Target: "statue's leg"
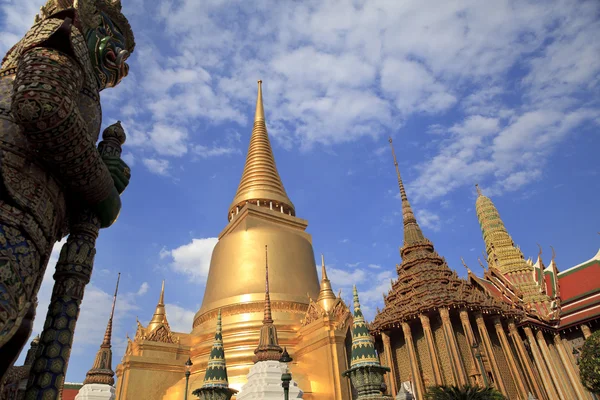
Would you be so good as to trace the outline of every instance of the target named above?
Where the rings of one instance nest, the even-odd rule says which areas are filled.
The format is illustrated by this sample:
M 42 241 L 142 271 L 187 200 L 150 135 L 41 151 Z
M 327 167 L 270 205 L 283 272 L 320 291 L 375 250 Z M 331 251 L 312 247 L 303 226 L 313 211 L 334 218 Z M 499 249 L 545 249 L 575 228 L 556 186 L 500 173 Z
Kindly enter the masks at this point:
M 33 327 L 33 322 L 35 315 L 35 304 L 32 303 L 27 314 L 23 319 L 17 330 L 10 340 L 5 345 L 0 348 L 0 379 L 6 372 L 16 361 L 31 334 Z
M 42 258 L 31 240 L 19 229 L 0 222 L 0 348 L 4 352 L 17 353 L 17 357 L 28 338 L 31 331 L 31 325 L 33 320 L 32 307 L 35 307 L 34 300 L 37 295 L 38 284 L 40 279 L 39 274 L 44 272 L 41 263 Z M 10 357 L 3 357 L 0 352 L 0 371 L 7 369 L 15 361 Z M 7 346 L 18 346 L 17 350 L 3 349 Z M 20 337 L 12 340 L 15 335 Z

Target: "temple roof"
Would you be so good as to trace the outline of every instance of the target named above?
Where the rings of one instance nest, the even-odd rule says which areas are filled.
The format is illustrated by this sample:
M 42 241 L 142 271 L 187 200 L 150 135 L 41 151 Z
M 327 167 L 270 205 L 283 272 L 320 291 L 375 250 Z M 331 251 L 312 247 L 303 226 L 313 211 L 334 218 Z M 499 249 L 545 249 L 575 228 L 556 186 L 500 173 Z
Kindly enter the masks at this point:
M 330 280 L 328 278 L 324 258 L 321 254 L 322 266 L 322 274 L 320 286 L 320 290 L 319 295 L 317 299 L 317 303 L 322 307 L 325 312 L 329 312 L 333 307 L 336 304 L 337 298 L 333 292 Z
M 295 209 L 285 190 L 277 169 L 266 127 L 262 94 L 262 81 L 258 81 L 258 91 L 254 124 L 243 174 L 234 199 L 229 208 L 228 220 L 237 212 L 236 208 L 242 208 L 247 202 L 258 203 L 258 205 L 272 206 L 290 215 L 295 215 Z
M 391 138 L 389 140 L 395 165 L 402 204 L 402 209 L 404 232 L 404 244 L 400 251 L 403 262 L 397 266 L 398 279 L 392 282 L 392 287 L 387 296 L 384 295 L 384 309 L 378 312 L 371 326 L 374 332 L 399 326 L 399 322 L 415 318 L 421 313 L 443 307 L 462 307 L 485 310 L 494 313 L 517 313 L 521 311 L 511 307 L 507 304 L 481 291 L 477 290 L 465 280 L 459 278 L 455 272 L 449 268 L 444 258 L 435 251 L 433 244 L 423 234 L 414 215 L 401 178 Z

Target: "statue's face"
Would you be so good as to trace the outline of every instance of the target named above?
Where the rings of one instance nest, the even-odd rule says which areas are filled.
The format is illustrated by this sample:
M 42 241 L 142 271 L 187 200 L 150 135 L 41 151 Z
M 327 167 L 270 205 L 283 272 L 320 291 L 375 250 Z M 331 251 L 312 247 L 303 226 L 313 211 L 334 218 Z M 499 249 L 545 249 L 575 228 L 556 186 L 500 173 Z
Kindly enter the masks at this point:
M 105 13 L 100 13 L 102 23 L 95 29 L 88 30 L 86 37 L 92 63 L 98 82 L 100 91 L 105 88 L 116 86 L 128 73 L 129 67 L 125 61 L 129 57 L 129 53 L 125 48 L 125 38 L 119 29 Z

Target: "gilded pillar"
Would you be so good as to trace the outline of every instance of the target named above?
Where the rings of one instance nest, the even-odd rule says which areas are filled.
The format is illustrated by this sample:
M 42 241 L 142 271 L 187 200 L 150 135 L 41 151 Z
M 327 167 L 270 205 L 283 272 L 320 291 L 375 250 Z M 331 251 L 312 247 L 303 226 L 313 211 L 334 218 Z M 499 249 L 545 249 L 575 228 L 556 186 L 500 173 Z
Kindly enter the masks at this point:
M 469 316 L 467 311 L 463 309 L 459 313 L 461 322 L 466 339 L 469 346 L 473 345 L 475 342 L 475 337 L 471 327 L 470 322 Z M 474 377 L 474 381 L 472 383 L 483 387 L 485 385 L 482 374 L 486 371 L 480 371 L 478 363 L 474 356 L 473 351 L 469 351 L 467 356 L 469 359 L 472 367 L 472 371 L 469 375 Z
M 534 360 L 540 372 L 544 386 L 549 398 L 554 399 L 558 399 L 559 397 L 558 393 L 548 370 L 544 361 L 543 356 L 538 346 L 534 335 L 530 327 L 523 327 L 524 330 L 529 342 L 534 358 Z
M 423 399 L 425 392 L 419 366 L 415 348 L 410 327 L 408 323 L 402 321 L 402 327 L 409 355 L 411 371 L 412 378 L 414 383 L 415 392 L 415 399 Z
M 562 340 L 559 333 L 555 333 L 554 336 L 554 342 L 558 353 L 561 360 L 563 364 L 571 386 L 577 395 L 579 399 L 591 399 L 591 396 L 588 391 L 584 389 L 583 385 L 581 383 L 578 371 L 576 370 L 567 353 L 567 349 L 566 349 Z
M 389 378 L 389 386 L 392 396 L 396 396 L 398 389 L 397 390 L 396 376 L 397 378 L 396 369 L 393 360 L 393 356 L 391 344 L 389 335 L 382 331 L 382 342 L 383 342 L 385 358 L 387 362 L 387 365 L 390 369 L 390 373 L 385 375 Z
M 584 324 L 583 324 L 581 325 L 580 325 L 582 332 L 584 336 L 584 339 L 588 340 L 588 337 L 590 337 L 592 333 L 588 325 Z
M 569 400 L 565 392 L 564 383 L 557 372 L 546 342 L 542 330 L 537 330 L 536 334 L 537 342 L 543 356 L 543 362 L 545 359 L 548 369 L 549 373 L 554 383 L 557 390 L 558 396 L 561 400 Z
M 431 328 L 430 323 L 429 317 L 423 314 L 419 316 L 421 321 L 424 333 L 426 339 L 431 362 L 433 368 L 435 384 L 438 385 L 443 385 L 443 375 L 442 375 L 434 340 Z
M 540 400 L 548 398 L 538 382 L 537 374 L 535 372 L 529 356 L 525 348 L 515 324 L 512 320 L 508 322 L 509 333 L 517 350 L 519 358 L 527 379 L 530 391 L 534 393 L 536 398 Z M 534 357 L 535 359 L 535 352 Z
M 513 353 L 503 328 L 501 319 L 499 317 L 495 317 L 493 321 L 497 335 L 499 339 L 503 352 L 507 361 L 509 365 L 510 371 L 518 391 L 519 395 L 523 400 L 527 399 L 528 392 L 524 384 L 523 380 Z
M 479 311 L 476 315 L 476 321 L 478 328 L 480 336 L 482 340 L 489 363 L 490 363 L 497 389 L 501 391 L 504 395 L 508 397 L 508 393 L 506 389 L 501 375 L 499 369 L 496 358 L 494 354 L 492 344 L 482 315 Z
M 443 330 L 449 349 L 451 356 L 455 381 L 456 385 L 463 385 L 468 384 L 467 376 L 460 354 L 450 319 L 448 308 L 442 308 L 439 310 L 442 321 Z

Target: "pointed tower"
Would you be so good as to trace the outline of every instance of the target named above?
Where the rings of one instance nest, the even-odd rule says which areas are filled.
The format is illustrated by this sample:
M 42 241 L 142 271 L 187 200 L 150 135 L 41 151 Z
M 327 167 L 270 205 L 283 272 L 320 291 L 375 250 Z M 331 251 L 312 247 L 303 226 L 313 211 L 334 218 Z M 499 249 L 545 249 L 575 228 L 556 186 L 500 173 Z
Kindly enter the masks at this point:
M 321 254 L 322 267 L 322 274 L 320 286 L 320 290 L 319 295 L 317 299 L 317 303 L 327 312 L 331 311 L 336 303 L 337 302 L 337 298 L 333 292 L 330 280 L 328 278 L 324 258 Z
M 278 172 L 267 132 L 262 95 L 262 81 L 259 80 L 254 125 L 252 133 L 245 166 L 237 192 L 230 207 L 229 214 L 229 220 L 247 203 L 261 205 L 294 216 L 295 212 L 294 206 L 288 197 Z
M 352 331 L 352 339 L 351 362 L 350 369 L 343 372 L 343 376 L 348 377 L 351 381 L 358 394 L 357 400 L 367 399 L 372 400 L 386 399 L 381 390 L 384 379 L 384 374 L 390 371 L 390 368 L 381 366 L 375 349 L 373 339 L 370 334 L 362 313 L 356 286 L 353 287 L 354 308 L 354 317 Z
M 112 351 L 111 344 L 113 320 L 120 278 L 119 272 L 113 299 L 112 308 L 106 329 L 103 341 L 97 353 L 93 366 L 87 373 L 83 385 L 76 396 L 76 400 L 101 400 L 99 399 L 111 400 L 115 400 L 114 373 L 112 369 Z
M 223 346 L 221 314 L 219 310 L 216 330 L 214 338 L 214 343 L 209 356 L 208 364 L 204 378 L 204 382 L 202 387 L 194 391 L 192 394 L 198 396 L 200 400 L 229 400 L 238 391 L 229 388 L 224 350 Z
M 478 185 L 476 185 L 478 196 L 476 202 L 476 211 L 486 248 L 488 265 L 496 269 L 518 289 L 523 295 L 523 301 L 538 310 L 540 315 L 546 315 L 549 311 L 550 299 L 541 289 L 540 281 L 542 281 L 544 268 L 539 257 L 536 264 L 532 265 L 525 260 L 521 250 L 517 247 L 508 233 L 497 209 L 489 197 L 484 195 Z
M 236 343 L 225 343 L 225 349 L 230 359 L 235 359 L 237 368 L 229 371 L 229 381 L 231 386 L 239 390 L 245 382 L 249 369 L 254 363 L 257 332 L 264 328 L 265 289 L 264 244 L 269 246 L 269 297 L 273 321 L 272 326 L 277 328 L 279 345 L 287 347 L 291 355 L 297 351 L 297 333 L 309 304 L 307 293 L 316 299 L 319 294 L 319 283 L 311 237 L 306 231 L 308 222 L 297 217 L 296 210 L 285 189 L 276 164 L 266 125 L 262 82 L 259 82 L 254 122 L 244 169 L 232 203 L 228 205 L 228 223 L 219 235 L 219 239 L 213 251 L 201 306 L 194 318 L 192 335 L 203 339 L 192 343 L 192 360 L 196 366 L 203 364 L 203 360 L 197 357 L 210 351 L 210 339 L 219 308 L 222 313 L 224 329 L 235 331 Z M 294 373 L 295 379 L 307 379 L 304 370 Z
M 163 279 L 158 302 L 153 315 L 150 321 L 145 328 L 138 320 L 136 325 L 138 326 L 135 339 L 136 343 L 145 340 L 146 341 L 167 343 L 170 344 L 176 344 L 179 342 L 179 338 L 173 335 L 167 319 L 166 310 L 164 302 L 165 290 L 165 282 Z
M 247 382 L 242 388 L 237 398 L 239 400 L 274 400 L 283 398 L 282 375 L 288 372 L 288 365 L 284 362 L 280 361 L 282 357 L 283 349 L 278 343 L 277 330 L 273 322 L 269 292 L 268 251 L 267 245 L 265 248 L 265 269 L 266 273 L 265 286 L 265 295 L 263 324 L 260 331 L 259 343 L 257 347 L 254 351 L 255 355 L 254 359 L 255 363 L 249 370 Z M 290 381 L 290 398 L 302 398 L 302 392 L 295 381 Z
M 268 246 L 265 246 L 265 268 L 266 272 L 265 285 L 265 291 L 264 314 L 263 323 L 260 332 L 259 346 L 254 350 L 255 356 L 254 361 L 256 362 L 272 360 L 275 361 L 279 361 L 283 350 L 278 343 L 277 330 L 273 322 L 271 310 L 271 303 L 269 293 L 268 253 Z
M 165 306 L 164 301 L 165 281 L 163 279 L 162 283 L 161 290 L 158 302 L 151 320 L 146 328 L 148 332 L 152 331 L 158 328 L 167 322 Z

